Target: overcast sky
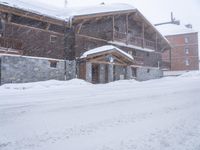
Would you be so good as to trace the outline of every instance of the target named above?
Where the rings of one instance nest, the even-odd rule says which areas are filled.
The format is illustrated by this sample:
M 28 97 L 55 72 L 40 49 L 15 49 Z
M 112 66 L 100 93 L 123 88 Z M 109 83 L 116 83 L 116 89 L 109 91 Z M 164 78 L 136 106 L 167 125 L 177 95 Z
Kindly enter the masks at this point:
M 180 20 L 182 24 L 188 24 L 188 23 L 192 24 L 194 29 L 200 32 L 200 0 L 68 0 L 68 6 L 82 6 L 100 4 L 101 2 L 108 3 L 128 3 L 139 9 L 143 14 L 145 16 L 153 23 L 158 23 L 166 21 L 170 21 L 170 12 L 173 12 L 176 19 Z M 35 0 L 43 3 L 47 3 L 50 5 L 52 5 L 60 7 L 64 7 L 64 1 L 66 0 Z M 200 40 L 200 36 L 199 34 L 199 38 Z

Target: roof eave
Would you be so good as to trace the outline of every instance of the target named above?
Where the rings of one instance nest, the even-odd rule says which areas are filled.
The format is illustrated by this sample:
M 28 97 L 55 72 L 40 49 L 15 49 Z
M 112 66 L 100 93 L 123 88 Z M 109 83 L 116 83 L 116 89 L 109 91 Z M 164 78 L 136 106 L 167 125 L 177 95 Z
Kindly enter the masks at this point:
M 80 15 L 76 15 L 72 16 L 73 20 L 85 19 L 90 18 L 100 17 L 114 15 L 120 14 L 124 14 L 136 12 L 136 9 L 130 9 L 128 10 L 123 10 L 115 11 L 103 12 L 88 14 Z
M 146 18 L 137 8 L 136 10 L 139 14 L 151 27 L 162 37 L 165 42 L 166 42 L 167 46 L 169 46 L 169 48 L 172 48 L 169 42 L 165 37 L 165 36 L 161 34 L 159 30 L 148 20 Z

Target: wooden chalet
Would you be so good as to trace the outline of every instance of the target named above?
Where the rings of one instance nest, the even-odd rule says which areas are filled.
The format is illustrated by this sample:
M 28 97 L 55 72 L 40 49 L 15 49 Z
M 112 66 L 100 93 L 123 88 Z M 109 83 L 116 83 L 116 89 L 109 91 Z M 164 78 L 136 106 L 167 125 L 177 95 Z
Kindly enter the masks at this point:
M 0 53 L 13 53 L 26 56 L 32 56 L 59 59 L 72 61 L 76 61 L 77 66 L 76 73 L 78 77 L 94 83 L 103 83 L 110 82 L 114 80 L 135 78 L 141 80 L 143 80 L 160 77 L 160 72 L 157 76 L 154 70 L 151 75 L 151 69 L 155 69 L 159 71 L 162 66 L 161 53 L 166 49 L 171 48 L 168 42 L 156 29 L 137 9 L 132 6 L 125 4 L 100 5 L 95 7 L 85 8 L 81 8 L 74 10 L 54 10 L 52 15 L 51 10 L 46 11 L 35 8 L 27 9 L 24 5 L 20 7 L 16 7 L 16 4 L 4 3 L 0 2 L 0 48 Z M 114 47 L 112 50 L 108 49 L 102 52 L 91 54 L 86 57 L 82 56 L 90 50 L 104 46 L 106 45 L 111 45 Z M 101 69 L 105 71 L 102 76 Z M 121 50 L 127 54 L 122 53 Z M 131 60 L 129 56 L 133 57 Z M 115 60 L 110 61 L 111 58 Z M 121 66 L 121 68 L 116 67 Z

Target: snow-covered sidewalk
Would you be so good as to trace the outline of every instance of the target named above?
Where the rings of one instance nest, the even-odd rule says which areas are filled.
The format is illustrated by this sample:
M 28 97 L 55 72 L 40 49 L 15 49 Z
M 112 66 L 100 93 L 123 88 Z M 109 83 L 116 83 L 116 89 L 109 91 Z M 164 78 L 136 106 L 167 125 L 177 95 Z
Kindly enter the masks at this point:
M 96 150 L 189 150 L 200 150 L 200 72 L 192 72 L 179 77 L 171 77 L 143 82 L 139 82 L 131 80 L 120 81 L 102 85 L 93 85 L 84 81 L 76 79 L 69 81 L 48 81 L 35 83 L 19 84 L 4 85 L 0 87 L 0 150 Z

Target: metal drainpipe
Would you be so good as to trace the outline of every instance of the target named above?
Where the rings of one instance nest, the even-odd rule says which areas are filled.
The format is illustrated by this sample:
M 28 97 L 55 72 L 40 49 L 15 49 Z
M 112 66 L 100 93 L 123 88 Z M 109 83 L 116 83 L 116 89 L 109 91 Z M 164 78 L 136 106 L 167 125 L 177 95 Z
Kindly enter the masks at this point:
M 67 46 L 67 39 L 66 41 L 67 35 L 67 29 L 66 31 L 68 24 L 70 29 L 72 28 L 72 17 L 70 17 L 68 21 L 69 22 L 64 21 L 64 54 L 65 52 L 64 64 L 65 74 L 64 72 L 65 80 L 67 80 L 67 49 L 68 51 Z M 76 74 L 77 76 L 77 72 L 76 70 Z M 76 59 L 75 60 L 76 62 Z
M 67 27 L 67 22 L 64 21 L 64 80 L 67 80 L 67 52 L 66 45 L 67 47 L 66 36 L 66 32 L 67 34 L 66 27 L 67 29 L 66 25 Z
M 169 51 L 170 59 L 170 70 L 172 70 L 172 51 L 171 47 Z
M 79 58 L 78 58 L 75 56 L 74 61 L 75 61 L 75 76 L 76 76 L 76 78 L 78 78 L 78 66 L 77 65 L 79 64 Z M 70 30 L 72 27 L 73 26 L 73 20 L 72 20 L 73 18 L 71 17 L 69 18 L 69 26 L 70 26 Z M 77 55 L 75 54 L 75 55 Z

